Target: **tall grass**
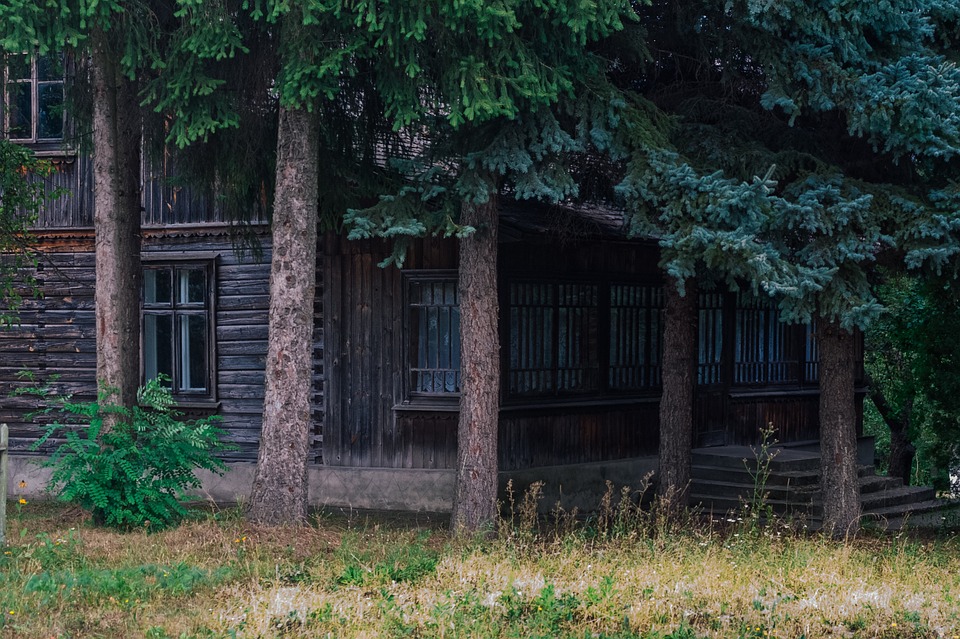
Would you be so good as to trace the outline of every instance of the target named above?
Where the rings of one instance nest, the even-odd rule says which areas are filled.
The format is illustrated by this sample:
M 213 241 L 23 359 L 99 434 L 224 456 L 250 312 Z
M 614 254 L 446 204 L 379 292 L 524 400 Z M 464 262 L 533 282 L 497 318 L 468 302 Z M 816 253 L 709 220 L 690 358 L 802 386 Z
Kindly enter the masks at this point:
M 639 494 L 610 487 L 605 510 L 587 520 L 557 511 L 547 520 L 533 516 L 536 498 L 519 499 L 494 538 L 452 542 L 437 519 L 318 516 L 312 526 L 294 529 L 251 527 L 236 510 L 205 512 L 175 531 L 117 533 L 91 527 L 81 512 L 49 504 L 26 504 L 11 520 L 10 544 L 0 558 L 0 637 L 80 637 L 223 638 L 238 637 L 517 637 L 688 639 L 702 638 L 953 637 L 960 635 L 960 542 L 951 535 L 864 537 L 840 543 L 778 525 L 719 524 L 695 518 L 668 521 L 636 506 Z

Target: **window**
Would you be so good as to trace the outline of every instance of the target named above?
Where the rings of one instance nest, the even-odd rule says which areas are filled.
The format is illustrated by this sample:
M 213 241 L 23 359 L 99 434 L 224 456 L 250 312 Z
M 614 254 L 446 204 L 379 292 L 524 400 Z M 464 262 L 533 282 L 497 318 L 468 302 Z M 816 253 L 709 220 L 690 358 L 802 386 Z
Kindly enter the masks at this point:
M 35 56 L 23 53 L 7 55 L 5 59 L 2 124 L 5 136 L 12 141 L 39 145 L 50 144 L 52 149 L 59 148 L 64 136 L 65 126 L 64 91 L 64 58 L 62 54 Z
M 585 398 L 634 394 L 656 391 L 661 383 L 662 292 L 660 285 L 620 282 L 579 282 L 521 281 L 510 282 L 508 317 L 507 396 L 514 398 L 550 397 Z
M 796 339 L 797 328 L 780 321 L 777 308 L 770 300 L 744 296 L 740 294 L 737 299 L 734 365 L 734 384 L 798 383 L 800 367 L 800 355 Z
M 660 366 L 662 325 L 662 289 L 659 285 L 613 284 L 610 288 L 610 322 L 608 385 L 611 390 L 622 391 L 635 391 L 659 387 L 661 383 L 661 370 Z
M 459 299 L 455 273 L 434 273 L 409 274 L 407 279 L 408 337 L 408 394 L 410 398 L 425 398 L 451 399 L 459 396 L 461 386 L 460 365 L 460 322 Z
M 142 361 L 144 380 L 150 380 L 162 374 L 170 378 L 171 390 L 176 398 L 187 401 L 194 400 L 214 400 L 213 313 L 212 295 L 214 278 L 212 262 L 185 262 L 176 264 L 150 265 L 144 268 L 142 328 Z
M 723 316 L 724 294 L 717 292 L 701 292 L 699 296 L 698 339 L 698 366 L 697 371 L 698 385 L 717 385 L 722 383 Z
M 598 326 L 599 310 L 599 293 L 597 284 L 577 283 L 511 282 L 509 313 L 510 319 L 508 389 L 509 395 L 547 395 L 588 393 L 599 389 L 600 379 Z

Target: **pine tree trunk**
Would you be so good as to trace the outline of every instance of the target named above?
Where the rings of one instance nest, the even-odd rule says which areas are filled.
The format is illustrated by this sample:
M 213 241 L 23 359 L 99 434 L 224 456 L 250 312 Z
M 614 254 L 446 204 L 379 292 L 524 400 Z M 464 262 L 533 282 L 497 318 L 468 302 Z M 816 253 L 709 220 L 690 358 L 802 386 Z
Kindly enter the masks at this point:
M 280 107 L 275 204 L 273 219 L 268 348 L 265 372 L 265 393 L 261 439 L 248 516 L 251 521 L 267 524 L 297 524 L 306 521 L 308 503 L 307 466 L 311 425 L 311 402 L 313 371 L 313 316 L 316 276 L 319 128 L 319 113 Z
M 823 498 L 823 529 L 826 534 L 839 538 L 856 533 L 859 527 L 860 505 L 856 428 L 855 387 L 855 336 L 835 323 L 820 318 L 818 336 L 820 359 L 820 394 L 819 417 L 821 432 L 821 487 Z
M 913 478 L 913 466 L 916 453 L 916 448 L 908 436 L 908 424 L 903 422 L 895 422 L 890 425 L 890 451 L 888 469 L 889 476 L 902 478 L 904 485 L 910 485 Z
M 693 407 L 696 382 L 698 314 L 698 287 L 694 279 L 685 280 L 685 295 L 680 295 L 675 279 L 668 277 L 664 286 L 664 325 L 662 367 L 662 392 L 659 409 L 660 430 L 659 453 L 658 493 L 673 510 L 687 506 L 688 489 L 691 478 L 691 456 L 693 432 Z
M 458 449 L 455 496 L 452 517 L 452 529 L 455 534 L 468 533 L 492 525 L 496 517 L 496 501 L 498 482 L 497 442 L 500 386 L 500 354 L 498 322 L 497 265 L 499 212 L 496 194 L 491 194 L 488 203 L 478 205 L 463 203 L 461 223 L 477 228 L 473 235 L 460 241 L 459 281 L 461 349 L 461 396 L 458 429 Z
M 108 37 L 99 29 L 92 34 L 93 150 L 94 164 L 95 300 L 98 381 L 115 394 L 108 400 L 129 407 L 134 404 L 139 380 L 140 329 L 139 302 L 141 284 L 139 160 L 141 137 L 137 104 L 128 80 L 121 78 L 116 65 L 116 55 L 110 48 Z

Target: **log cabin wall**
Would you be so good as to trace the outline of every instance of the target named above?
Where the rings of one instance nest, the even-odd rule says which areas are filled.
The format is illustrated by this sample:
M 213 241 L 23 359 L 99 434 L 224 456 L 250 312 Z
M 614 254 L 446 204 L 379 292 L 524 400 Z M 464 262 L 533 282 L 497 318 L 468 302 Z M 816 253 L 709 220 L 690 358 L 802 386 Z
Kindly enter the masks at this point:
M 502 470 L 614 460 L 657 454 L 659 377 L 650 378 L 645 386 L 624 390 L 615 387 L 612 350 L 621 346 L 612 339 L 611 313 L 602 296 L 617 283 L 660 286 L 656 246 L 640 242 L 581 240 L 556 244 L 532 241 L 504 242 L 500 248 L 501 348 L 504 364 L 499 435 L 500 466 Z M 391 252 L 383 242 L 353 242 L 330 234 L 325 237 L 324 333 L 328 340 L 323 362 L 326 379 L 323 463 L 331 466 L 424 469 L 453 468 L 456 458 L 457 403 L 415 396 L 416 376 L 409 361 L 410 310 L 406 298 L 410 281 L 432 274 L 455 275 L 456 247 L 453 241 L 425 240 L 412 246 L 403 270 L 376 266 Z M 815 346 L 806 347 L 810 332 L 804 327 L 782 327 L 770 310 L 732 293 L 708 292 L 701 294 L 699 382 L 694 415 L 700 445 L 757 443 L 761 428 L 773 422 L 780 442 L 804 440 L 817 437 L 817 402 Z M 510 378 L 511 320 L 511 289 L 539 282 L 575 282 L 581 291 L 600 291 L 597 336 L 589 331 L 590 348 L 597 351 L 601 379 L 586 392 L 565 393 L 529 382 L 518 392 Z
M 511 385 L 507 378 L 509 367 L 510 331 L 520 328 L 510 325 L 510 300 L 506 295 L 515 282 L 581 282 L 588 286 L 608 287 L 616 283 L 640 284 L 659 287 L 660 273 L 657 267 L 658 254 L 654 245 L 643 242 L 568 240 L 558 244 L 521 242 L 501 245 L 501 349 L 504 357 L 503 404 L 500 421 L 499 453 L 502 470 L 614 460 L 657 454 L 659 384 L 652 383 L 649 389 L 628 393 L 617 391 L 608 379 L 597 380 L 595 389 L 586 396 L 558 391 L 551 396 L 511 395 Z M 609 366 L 611 336 L 601 338 L 591 335 L 590 341 L 599 340 L 597 352 L 602 378 L 613 374 L 602 371 Z M 602 310 L 608 303 L 602 293 L 598 303 Z M 597 323 L 604 328 L 602 318 Z
M 186 408 L 187 418 L 218 413 L 229 438 L 239 448 L 225 456 L 229 460 L 255 461 L 261 425 L 264 362 L 267 338 L 269 259 L 269 226 L 255 220 L 242 237 L 232 232 L 221 211 L 206 192 L 172 184 L 169 164 L 145 158 L 142 167 L 143 182 L 142 257 L 145 265 L 194 261 L 211 264 L 215 279 L 211 289 L 214 371 L 212 398 Z M 57 394 L 69 394 L 81 402 L 96 398 L 96 358 L 94 292 L 92 162 L 87 156 L 67 154 L 50 159 L 56 171 L 43 179 L 47 191 L 63 190 L 61 197 L 48 201 L 35 224 L 39 262 L 30 275 L 36 278 L 39 298 L 25 289 L 19 325 L 0 329 L 0 421 L 10 424 L 13 449 L 26 454 L 49 419 L 26 416 L 38 407 L 37 399 L 28 396 L 8 397 L 11 391 L 27 384 L 17 376 L 22 369 L 32 371 L 40 383 L 52 380 Z M 318 365 L 314 388 L 316 430 L 313 437 L 314 459 L 322 458 L 320 428 L 323 417 L 322 367 Z M 315 330 L 315 353 L 322 358 L 323 341 L 322 324 Z M 260 247 L 261 255 L 236 250 L 240 245 Z M 322 305 L 318 298 L 315 315 L 322 316 Z
M 58 395 L 68 394 L 84 402 L 96 397 L 96 351 L 94 305 L 94 263 L 92 231 L 72 231 L 68 233 L 41 233 L 41 257 L 34 273 L 41 297 L 26 299 L 18 326 L 0 329 L 0 421 L 10 424 L 12 447 L 24 453 L 42 432 L 43 419 L 28 419 L 25 414 L 37 408 L 37 401 L 30 396 L 8 397 L 9 393 L 25 383 L 16 376 L 21 369 L 34 372 L 39 382 L 51 381 Z M 186 409 L 187 416 L 221 414 L 228 437 L 239 449 L 226 455 L 227 460 L 256 460 L 262 412 L 264 359 L 266 355 L 269 263 L 269 236 L 263 236 L 263 260 L 235 252 L 227 228 L 149 229 L 144 234 L 142 254 L 145 264 L 198 260 L 215 262 L 214 305 L 215 402 Z M 322 336 L 318 330 L 318 348 L 322 348 Z
M 378 266 L 391 252 L 390 244 L 379 241 L 348 241 L 342 236 L 327 233 L 322 240 L 322 253 L 325 259 L 323 301 L 324 309 L 323 326 L 327 341 L 322 365 L 326 372 L 325 415 L 323 438 L 323 464 L 333 466 L 398 468 L 452 468 L 456 455 L 456 419 L 449 419 L 451 414 L 395 410 L 405 400 L 404 272 L 457 268 L 456 245 L 453 241 L 427 240 L 415 242 L 408 251 L 403 272 L 395 266 Z

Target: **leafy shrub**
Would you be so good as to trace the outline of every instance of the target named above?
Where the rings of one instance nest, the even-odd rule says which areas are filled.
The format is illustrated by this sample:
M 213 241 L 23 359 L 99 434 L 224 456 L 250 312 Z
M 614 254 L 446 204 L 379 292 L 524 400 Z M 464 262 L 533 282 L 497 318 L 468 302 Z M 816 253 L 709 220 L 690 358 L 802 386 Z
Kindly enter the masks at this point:
M 65 439 L 44 464 L 53 470 L 48 490 L 57 493 L 59 499 L 75 504 L 91 512 L 96 523 L 122 529 L 147 526 L 151 529 L 161 529 L 178 523 L 187 513 L 181 501 L 186 491 L 201 486 L 193 471 L 202 468 L 222 475 L 226 465 L 214 455 L 232 447 L 220 441 L 224 431 L 218 427 L 219 416 L 183 422 L 162 377 L 151 381 L 138 391 L 138 405 L 131 409 L 108 402 L 110 394 L 101 390 L 98 402 L 73 403 L 69 397 L 56 400 L 44 413 L 54 413 L 59 418 L 32 447 L 35 451 L 55 435 Z M 46 395 L 45 389 L 29 389 Z M 104 427 L 108 416 L 111 427 Z

